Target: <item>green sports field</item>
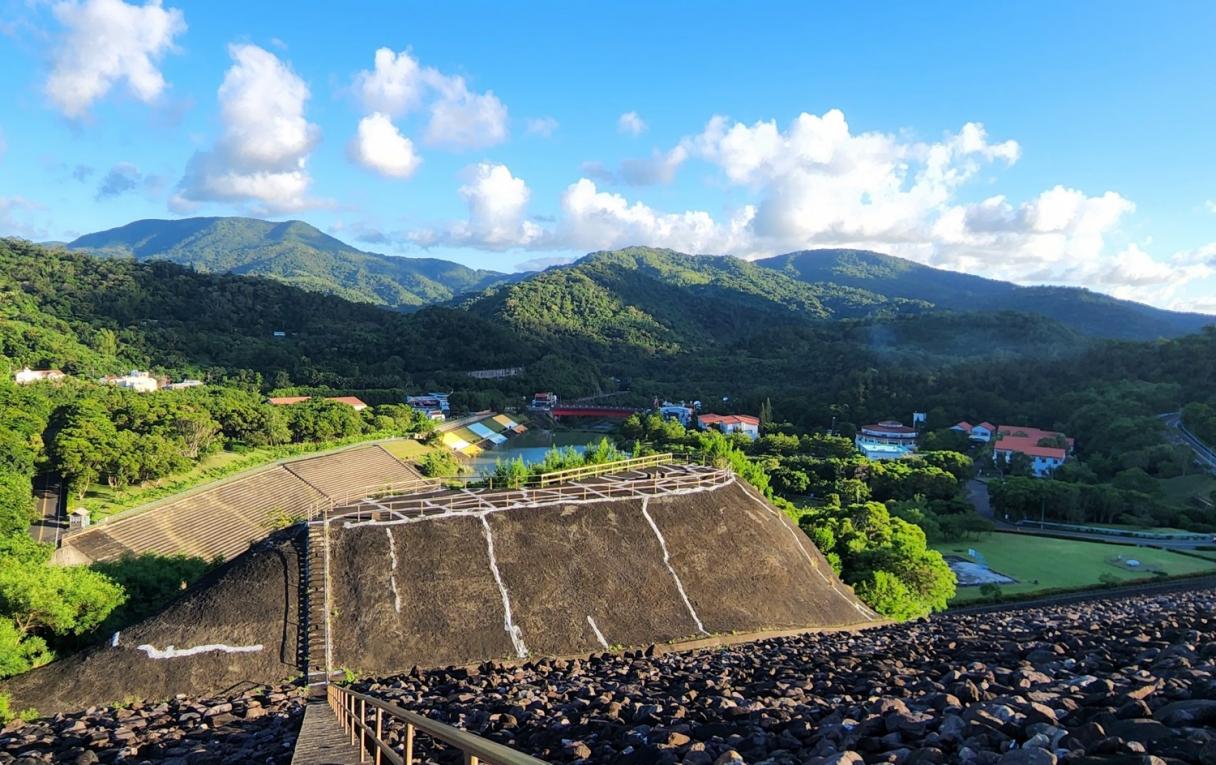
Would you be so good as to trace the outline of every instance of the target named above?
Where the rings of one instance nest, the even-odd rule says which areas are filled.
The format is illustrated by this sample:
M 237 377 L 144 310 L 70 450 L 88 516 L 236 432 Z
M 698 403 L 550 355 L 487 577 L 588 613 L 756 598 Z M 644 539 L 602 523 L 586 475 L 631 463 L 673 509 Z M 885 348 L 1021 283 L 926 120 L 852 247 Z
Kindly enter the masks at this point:
M 991 533 L 979 541 L 939 544 L 934 547 L 944 554 L 966 558 L 969 547 L 978 551 L 989 568 L 1017 580 L 1016 584 L 1000 585 L 1002 594 L 1022 594 L 1061 588 L 1080 588 L 1101 583 L 1104 574 L 1126 581 L 1149 578 L 1152 570 L 1160 570 L 1171 576 L 1216 571 L 1216 560 L 1206 561 L 1158 549 L 1059 539 L 1012 533 Z M 981 598 L 978 586 L 959 587 L 954 603 L 963 603 Z M 1140 562 L 1139 571 L 1117 563 L 1119 555 L 1125 559 L 1132 558 Z

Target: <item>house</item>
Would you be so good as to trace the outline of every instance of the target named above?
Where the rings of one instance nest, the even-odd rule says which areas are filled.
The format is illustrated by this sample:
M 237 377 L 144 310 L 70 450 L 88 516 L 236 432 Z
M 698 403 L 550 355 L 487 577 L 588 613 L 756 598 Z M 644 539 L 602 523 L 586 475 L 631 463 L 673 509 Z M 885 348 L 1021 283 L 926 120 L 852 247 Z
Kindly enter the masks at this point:
M 14 374 L 14 383 L 21 385 L 42 382 L 54 382 L 62 380 L 67 376 L 62 371 L 54 369 L 42 370 L 31 370 L 28 366 Z
M 158 380 L 145 371 L 133 370 L 125 376 L 108 376 L 101 379 L 102 384 L 109 384 L 143 393 L 154 392 L 161 386 Z
M 196 387 L 200 387 L 204 384 L 202 381 L 195 379 L 185 379 L 178 382 L 170 383 L 164 386 L 165 389 L 172 390 L 179 390 Z
M 1030 458 L 1032 474 L 1036 477 L 1047 476 L 1066 461 L 1073 448 L 1074 441 L 1061 433 L 1023 426 L 1006 426 L 997 427 L 993 442 L 993 459 L 996 464 L 1010 464 L 1014 454 L 1022 454 Z
M 704 430 L 714 427 L 726 434 L 737 433 L 743 433 L 753 440 L 759 437 L 759 418 L 748 415 L 730 415 L 702 414 L 697 417 L 698 426 Z
M 441 397 L 430 394 L 426 395 L 406 396 L 406 404 L 414 410 L 422 413 L 432 420 L 439 422 L 445 421 L 448 409 L 446 396 Z
M 659 405 L 658 410 L 661 417 L 665 419 L 676 419 L 679 423 L 685 427 L 689 427 L 692 423 L 694 414 L 694 410 L 691 406 L 664 401 Z
M 877 423 L 862 425 L 855 439 L 855 443 L 860 451 L 868 456 L 867 452 L 875 453 L 877 459 L 894 459 L 902 457 L 915 451 L 918 433 L 915 428 L 906 426 L 896 420 L 885 420 Z M 877 449 L 873 447 L 894 447 L 894 449 Z
M 552 392 L 537 392 L 534 395 L 529 408 L 536 410 L 550 410 L 557 406 L 558 402 L 558 395 Z
M 323 397 L 327 400 L 345 404 L 350 406 L 357 411 L 362 411 L 368 407 L 366 403 L 354 396 L 341 396 L 337 397 Z M 287 396 L 285 397 L 270 397 L 269 402 L 273 405 L 291 405 L 304 402 L 309 400 L 314 397 L 306 396 Z
M 991 438 L 995 428 L 991 423 L 985 421 L 977 425 L 973 425 L 965 421 L 962 421 L 951 426 L 950 430 L 966 433 L 972 441 L 988 442 Z

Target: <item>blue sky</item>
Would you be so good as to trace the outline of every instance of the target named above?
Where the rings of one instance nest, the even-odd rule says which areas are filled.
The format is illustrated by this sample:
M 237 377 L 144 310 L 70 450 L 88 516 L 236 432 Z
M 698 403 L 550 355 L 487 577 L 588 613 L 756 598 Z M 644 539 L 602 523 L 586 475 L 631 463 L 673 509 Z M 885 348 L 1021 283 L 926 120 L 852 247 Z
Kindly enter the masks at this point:
M 1130 3 L 935 4 L 930 12 L 907 4 L 818 7 L 803 3 L 709 4 L 360 4 L 352 11 L 302 4 L 0 0 L 0 85 L 8 100 L 0 116 L 0 231 L 36 239 L 67 239 L 141 218 L 239 214 L 303 219 L 361 248 L 401 255 L 429 255 L 502 270 L 566 259 L 590 250 L 637 244 L 751 257 L 822 246 L 865 246 L 930 264 L 1023 282 L 1077 284 L 1158 305 L 1216 312 L 1216 92 L 1216 66 L 1209 52 L 1216 5 L 1178 2 L 1157 8 Z

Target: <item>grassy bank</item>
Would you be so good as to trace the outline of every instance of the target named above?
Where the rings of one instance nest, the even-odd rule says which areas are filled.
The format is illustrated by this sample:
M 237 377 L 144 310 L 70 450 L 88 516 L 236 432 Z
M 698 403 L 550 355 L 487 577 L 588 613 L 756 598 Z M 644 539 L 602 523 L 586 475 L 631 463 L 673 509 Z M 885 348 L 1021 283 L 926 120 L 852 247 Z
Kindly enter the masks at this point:
M 69 500 L 69 508 L 84 506 L 94 521 L 161 499 L 184 492 L 214 481 L 271 464 L 282 459 L 319 453 L 339 448 L 391 438 L 397 434 L 386 432 L 327 442 L 284 445 L 249 449 L 241 451 L 221 451 L 208 455 L 189 471 L 158 481 L 116 490 L 104 484 L 93 484 L 82 501 L 72 496 Z M 406 439 L 386 443 L 386 448 L 397 457 L 408 461 L 416 458 L 408 455 L 418 451 L 424 454 L 428 446 Z
M 1018 583 L 999 585 L 1004 595 L 1022 595 L 1058 589 L 1089 587 L 1108 581 L 1126 582 L 1153 576 L 1152 571 L 1162 571 L 1166 577 L 1216 571 L 1216 560 L 1209 562 L 1159 549 L 1040 537 L 1025 534 L 993 533 L 976 542 L 939 544 L 934 547 L 942 553 L 966 558 L 969 547 L 976 550 L 992 570 L 1016 579 Z M 959 587 L 953 605 L 982 600 L 977 586 Z M 1120 557 L 1141 562 L 1137 568 L 1119 562 Z

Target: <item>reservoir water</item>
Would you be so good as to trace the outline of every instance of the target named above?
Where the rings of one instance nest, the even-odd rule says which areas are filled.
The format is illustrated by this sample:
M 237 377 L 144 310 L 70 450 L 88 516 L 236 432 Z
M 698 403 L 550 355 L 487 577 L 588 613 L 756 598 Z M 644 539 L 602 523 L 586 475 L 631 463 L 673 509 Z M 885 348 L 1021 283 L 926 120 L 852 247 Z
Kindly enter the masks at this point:
M 477 475 L 487 475 L 493 473 L 496 464 L 499 460 L 506 462 L 521 457 L 527 465 L 540 462 L 548 451 L 554 448 L 573 447 L 582 453 L 589 444 L 593 445 L 609 435 L 602 431 L 584 430 L 548 430 L 536 428 L 511 437 L 503 444 L 489 448 L 471 460 L 470 464 Z

